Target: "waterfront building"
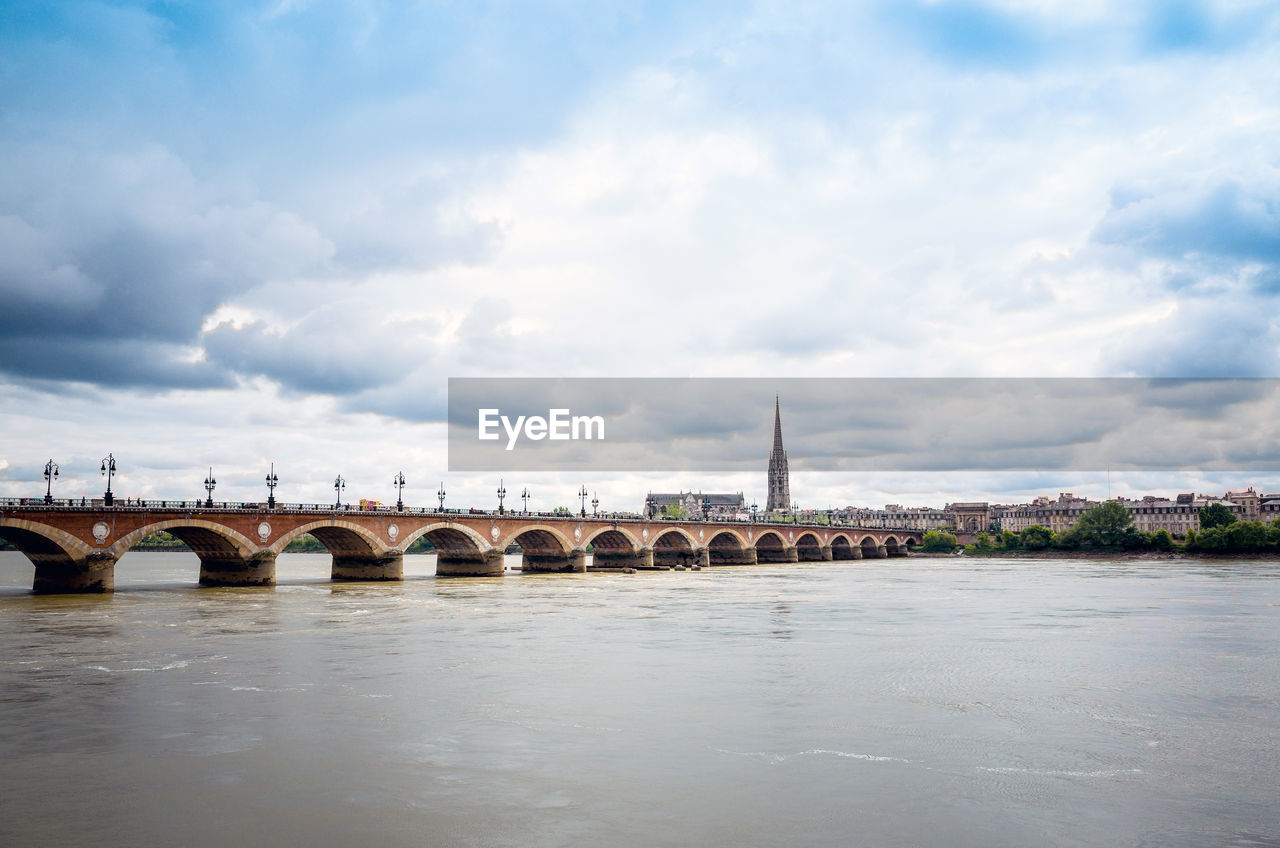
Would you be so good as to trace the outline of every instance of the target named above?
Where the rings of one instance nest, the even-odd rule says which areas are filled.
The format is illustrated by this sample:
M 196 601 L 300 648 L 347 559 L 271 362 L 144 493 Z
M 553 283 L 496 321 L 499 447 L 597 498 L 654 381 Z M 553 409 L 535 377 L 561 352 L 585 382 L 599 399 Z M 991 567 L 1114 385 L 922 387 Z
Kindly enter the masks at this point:
M 1260 520 L 1269 523 L 1280 517 L 1280 492 L 1266 493 L 1260 496 L 1259 515 Z
M 1241 516 L 1242 520 L 1259 520 L 1260 513 L 1261 498 L 1252 486 L 1242 491 L 1228 491 L 1223 495 L 1223 499 L 1239 505 L 1242 511 Z
M 744 493 L 708 493 L 688 491 L 674 493 L 650 493 L 646 495 L 643 512 L 646 517 L 658 517 L 666 507 L 669 513 L 675 507 L 682 509 L 685 516 L 696 519 L 705 517 L 745 519 L 749 516 Z
M 773 442 L 768 464 L 768 491 L 766 512 L 785 512 L 791 509 L 788 460 L 783 445 L 780 417 L 780 398 L 775 397 L 775 418 Z
M 989 530 L 991 524 L 992 516 L 989 503 L 984 502 L 959 502 L 945 505 L 944 511 L 953 516 L 953 526 L 962 533 L 975 533 Z

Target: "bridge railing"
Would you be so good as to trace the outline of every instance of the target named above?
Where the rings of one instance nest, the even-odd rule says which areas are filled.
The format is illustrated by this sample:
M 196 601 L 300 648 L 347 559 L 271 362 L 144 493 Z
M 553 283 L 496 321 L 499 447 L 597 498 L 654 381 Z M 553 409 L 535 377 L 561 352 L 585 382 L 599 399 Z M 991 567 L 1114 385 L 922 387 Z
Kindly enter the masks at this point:
M 206 500 L 143 499 L 130 497 L 115 500 L 109 508 L 101 498 L 55 498 L 46 504 L 44 497 L 29 498 L 0 498 L 0 509 L 46 509 L 88 511 L 116 510 L 121 511 L 179 510 L 195 513 L 294 513 L 337 514 L 435 515 L 445 519 L 461 516 L 483 516 L 507 518 L 568 520 L 585 518 L 581 513 L 559 511 L 489 510 L 474 508 L 406 507 L 400 510 L 384 505 L 362 509 L 359 504 L 280 502 L 271 507 L 264 501 L 215 501 L 209 507 Z M 808 521 L 790 516 L 715 516 L 706 520 L 698 518 L 648 519 L 639 514 L 626 512 L 598 512 L 586 514 L 585 519 L 615 523 L 642 524 L 650 522 L 728 524 L 818 529 L 832 527 L 845 529 L 923 532 L 924 528 L 886 525 L 878 522 Z

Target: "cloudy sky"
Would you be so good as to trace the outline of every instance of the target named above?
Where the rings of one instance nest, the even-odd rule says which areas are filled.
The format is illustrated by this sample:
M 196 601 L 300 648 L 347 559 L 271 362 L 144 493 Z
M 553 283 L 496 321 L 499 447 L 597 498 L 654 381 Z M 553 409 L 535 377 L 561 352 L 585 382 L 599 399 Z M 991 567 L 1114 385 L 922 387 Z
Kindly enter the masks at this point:
M 395 499 L 390 478 L 403 469 L 408 502 L 427 504 L 444 481 L 451 505 L 493 502 L 493 474 L 448 474 L 444 417 L 449 376 L 688 377 L 1278 377 L 1280 372 L 1280 12 L 1273 2 L 1042 0 L 828 3 L 478 3 L 272 0 L 223 4 L 171 3 L 4 3 L 0 17 L 0 496 L 40 494 L 45 459 L 62 464 L 61 495 L 99 493 L 98 461 L 110 451 L 121 465 L 120 494 L 194 498 L 210 464 L 225 498 L 260 497 L 268 463 L 276 461 L 282 500 L 327 500 L 339 471 L 349 482 L 348 498 Z M 1096 474 L 803 473 L 791 491 L 812 506 L 1013 497 L 1070 488 L 1095 494 L 1247 484 L 1280 490 L 1280 477 L 1203 472 L 1104 480 Z M 635 508 L 648 486 L 741 489 L 762 500 L 771 417 L 760 421 L 760 474 L 523 474 L 506 488 L 531 487 L 534 505 L 568 504 L 583 481 L 607 503 Z M 800 445 L 805 421 L 784 419 Z

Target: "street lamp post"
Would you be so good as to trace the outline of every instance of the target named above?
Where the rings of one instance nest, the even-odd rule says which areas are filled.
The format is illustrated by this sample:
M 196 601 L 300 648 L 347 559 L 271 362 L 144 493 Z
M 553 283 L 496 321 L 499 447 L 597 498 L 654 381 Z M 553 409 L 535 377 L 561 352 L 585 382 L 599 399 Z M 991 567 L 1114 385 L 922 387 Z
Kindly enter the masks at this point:
M 588 493 L 584 484 L 578 493 L 582 503 L 580 515 L 584 518 L 586 517 L 586 513 L 585 509 Z
M 598 496 L 593 492 L 593 497 L 591 502 L 593 509 L 593 516 L 598 516 L 598 509 L 599 503 Z
M 750 508 L 751 514 L 751 521 L 754 523 L 757 519 L 758 502 L 753 501 Z
M 278 477 L 274 471 L 274 464 L 272 461 L 269 473 L 265 479 L 269 491 L 268 504 L 268 509 L 274 509 L 275 505 L 274 490 L 278 484 Z
M 403 488 L 406 482 L 403 472 L 399 472 L 393 480 L 393 484 L 397 487 L 397 511 L 402 512 L 404 508 L 402 497 Z
M 203 484 L 207 493 L 207 497 L 204 506 L 207 508 L 213 508 L 212 494 L 216 485 L 216 481 L 213 477 L 211 468 L 210 466 L 209 472 Z
M 498 513 L 501 515 L 505 513 L 503 502 L 507 493 L 502 479 L 500 477 L 500 483 L 496 493 L 499 500 L 499 506 Z
M 112 454 L 109 453 L 108 457 L 103 459 L 100 470 L 102 474 L 106 476 L 107 480 L 107 487 L 104 496 L 104 506 L 113 506 L 113 494 L 111 489 L 113 476 L 117 470 L 117 466 Z
M 703 521 L 710 521 L 711 501 L 708 495 L 704 500 L 702 506 L 702 517 Z
M 334 486 L 337 496 L 335 504 L 335 508 L 341 508 L 342 493 L 348 482 L 339 474 L 335 479 Z
M 527 515 L 528 511 L 527 507 L 530 496 L 529 489 L 526 487 L 524 487 L 521 496 L 523 503 L 523 513 Z
M 52 504 L 51 486 L 52 480 L 59 476 L 59 467 L 51 458 L 44 468 L 43 476 L 47 484 L 46 494 L 44 500 L 44 504 Z
M 439 510 L 442 514 L 444 511 L 444 504 L 446 496 L 446 491 L 441 481 L 437 494 L 439 502 Z

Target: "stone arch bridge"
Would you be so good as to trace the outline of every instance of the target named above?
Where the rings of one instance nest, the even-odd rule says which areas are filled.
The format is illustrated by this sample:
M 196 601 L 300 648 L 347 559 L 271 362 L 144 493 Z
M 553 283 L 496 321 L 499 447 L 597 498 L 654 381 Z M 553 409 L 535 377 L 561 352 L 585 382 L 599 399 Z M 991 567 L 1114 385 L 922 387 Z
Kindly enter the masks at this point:
M 35 563 L 34 592 L 49 593 L 113 591 L 115 562 L 144 537 L 162 530 L 182 540 L 200 559 L 199 583 L 208 586 L 273 585 L 276 557 L 290 542 L 306 533 L 315 537 L 331 552 L 333 580 L 402 580 L 404 550 L 425 535 L 436 548 L 438 576 L 498 576 L 504 572 L 503 554 L 510 545 L 520 546 L 524 572 L 583 572 L 589 549 L 596 568 L 660 568 L 844 560 L 904 555 L 921 542 L 921 531 L 843 526 L 744 522 L 656 521 L 628 518 L 487 512 L 363 511 L 304 506 L 269 509 L 256 505 L 226 508 L 127 506 L 53 506 L 0 503 L 0 535 Z

